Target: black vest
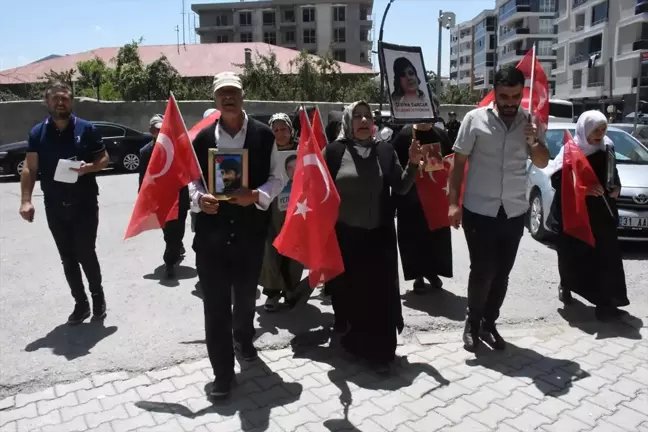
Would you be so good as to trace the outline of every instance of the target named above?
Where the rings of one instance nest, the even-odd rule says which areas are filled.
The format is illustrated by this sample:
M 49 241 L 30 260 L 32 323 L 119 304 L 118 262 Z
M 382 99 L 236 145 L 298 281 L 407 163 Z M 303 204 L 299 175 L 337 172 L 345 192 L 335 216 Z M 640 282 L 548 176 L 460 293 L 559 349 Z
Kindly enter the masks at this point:
M 194 248 L 204 241 L 212 244 L 236 241 L 240 237 L 265 239 L 269 224 L 270 212 L 259 210 L 254 204 L 244 208 L 221 200 L 217 214 L 211 215 L 201 212 L 196 215 Z M 256 189 L 265 183 L 269 178 L 272 149 L 274 145 L 274 137 L 269 127 L 258 121 L 248 117 L 247 131 L 243 148 L 248 149 L 248 180 L 250 189 Z M 215 133 L 218 121 L 199 132 L 193 142 L 195 152 L 203 173 L 209 173 L 208 166 L 209 162 L 208 149 L 217 148 Z

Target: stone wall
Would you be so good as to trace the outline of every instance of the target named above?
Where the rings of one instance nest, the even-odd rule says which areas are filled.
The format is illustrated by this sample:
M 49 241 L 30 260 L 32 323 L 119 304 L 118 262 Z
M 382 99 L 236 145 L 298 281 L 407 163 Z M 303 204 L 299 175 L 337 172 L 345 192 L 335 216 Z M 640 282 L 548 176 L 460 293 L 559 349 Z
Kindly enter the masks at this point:
M 156 113 L 164 113 L 167 101 L 124 102 L 126 101 L 106 102 L 89 99 L 80 99 L 75 101 L 74 111 L 80 117 L 88 120 L 116 122 L 137 130 L 146 131 L 151 116 Z M 30 129 L 47 116 L 47 111 L 42 101 L 19 101 L 17 102 L 0 102 L 0 144 L 8 143 L 25 140 Z M 245 108 L 248 113 L 263 115 L 270 115 L 277 112 L 291 113 L 300 102 L 258 101 L 245 101 Z M 212 101 L 180 101 L 179 106 L 186 123 L 189 128 L 201 119 L 205 110 L 215 107 Z M 473 106 L 462 105 L 441 105 L 442 116 L 447 119 L 447 113 L 452 110 L 456 112 L 460 120 Z M 343 109 L 344 103 L 322 103 L 306 102 L 305 105 L 318 105 L 324 119 L 327 119 L 329 111 Z M 388 110 L 390 106 L 386 105 L 382 110 Z M 374 109 L 378 109 L 378 105 L 373 105 Z

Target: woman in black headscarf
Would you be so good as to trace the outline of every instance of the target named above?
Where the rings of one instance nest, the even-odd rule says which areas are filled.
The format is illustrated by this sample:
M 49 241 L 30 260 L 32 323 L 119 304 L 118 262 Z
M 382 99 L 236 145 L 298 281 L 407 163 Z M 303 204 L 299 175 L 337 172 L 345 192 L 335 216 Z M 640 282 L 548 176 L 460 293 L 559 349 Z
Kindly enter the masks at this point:
M 325 147 L 324 157 L 341 199 L 336 230 L 345 270 L 343 274 L 328 282 L 327 287 L 331 290 L 337 330 L 347 330 L 342 339 L 342 346 L 349 352 L 367 361 L 381 371 L 386 371 L 390 363 L 395 357 L 397 335 L 403 328 L 398 272 L 396 236 L 394 224 L 394 209 L 392 193 L 406 193 L 412 186 L 422 154 L 419 147 L 411 146 L 405 171 L 401 166 L 393 149 L 389 143 L 379 142 L 373 137 L 373 118 L 369 105 L 360 100 L 345 109 L 339 138 Z
M 398 242 L 404 276 L 405 281 L 414 280 L 413 289 L 416 294 L 423 294 L 428 291 L 424 279 L 428 280 L 433 289 L 440 289 L 443 284 L 439 276 L 453 278 L 451 232 L 450 227 L 441 228 L 431 232 L 422 207 L 417 188 L 415 184 L 407 194 L 396 197 L 398 224 Z M 408 161 L 408 151 L 413 141 L 417 141 L 420 145 L 436 143 L 440 144 L 441 156 L 446 156 L 452 152 L 452 145 L 445 131 L 438 127 L 430 124 L 417 124 L 406 126 L 397 134 L 392 143 L 401 163 Z

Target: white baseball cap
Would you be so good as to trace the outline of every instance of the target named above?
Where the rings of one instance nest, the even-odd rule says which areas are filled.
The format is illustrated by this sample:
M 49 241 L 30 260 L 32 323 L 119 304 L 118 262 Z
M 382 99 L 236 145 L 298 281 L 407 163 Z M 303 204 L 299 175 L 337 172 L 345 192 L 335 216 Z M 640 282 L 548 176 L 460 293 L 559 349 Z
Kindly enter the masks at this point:
M 159 129 L 161 128 L 164 118 L 164 116 L 160 114 L 156 114 L 151 118 L 150 123 L 149 122 L 151 128 L 152 127 Z
M 242 84 L 241 80 L 239 76 L 233 72 L 223 72 L 214 76 L 213 85 L 213 91 L 214 93 L 218 90 L 225 87 L 234 87 L 242 90 Z

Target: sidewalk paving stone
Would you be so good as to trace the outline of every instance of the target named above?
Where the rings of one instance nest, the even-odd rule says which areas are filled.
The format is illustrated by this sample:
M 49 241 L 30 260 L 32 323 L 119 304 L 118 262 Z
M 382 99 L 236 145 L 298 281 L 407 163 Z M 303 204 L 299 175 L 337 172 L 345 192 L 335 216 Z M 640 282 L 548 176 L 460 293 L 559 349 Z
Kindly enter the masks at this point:
M 114 432 L 228 432 L 248 431 L 293 432 L 334 431 L 371 432 L 454 431 L 551 432 L 648 432 L 648 339 L 600 338 L 568 326 L 510 331 L 508 349 L 501 353 L 484 349 L 476 356 L 463 350 L 460 342 L 443 334 L 425 333 L 398 347 L 399 358 L 389 376 L 376 374 L 333 347 L 307 347 L 295 353 L 290 349 L 263 351 L 258 362 L 237 367 L 239 383 L 229 400 L 216 403 L 207 400 L 205 392 L 213 378 L 207 359 L 137 374 L 117 371 L 95 375 L 73 383 L 60 383 L 36 392 L 14 395 L 0 401 L 0 432 L 68 432 L 81 431 Z M 637 335 L 647 336 L 643 328 Z

